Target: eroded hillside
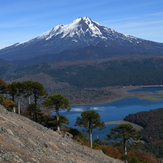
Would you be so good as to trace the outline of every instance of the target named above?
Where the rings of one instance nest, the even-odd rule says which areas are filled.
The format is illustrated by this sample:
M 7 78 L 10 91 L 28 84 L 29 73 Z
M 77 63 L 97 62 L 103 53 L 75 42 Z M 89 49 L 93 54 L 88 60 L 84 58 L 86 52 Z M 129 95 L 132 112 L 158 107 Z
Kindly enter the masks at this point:
M 70 136 L 66 135 L 62 135 L 58 133 L 44 127 L 24 117 L 18 115 L 14 113 L 9 112 L 4 108 L 0 105 L 0 162 L 3 163 L 121 163 L 122 161 L 114 159 L 105 155 L 100 151 L 95 150 L 91 150 L 90 148 L 74 143 Z

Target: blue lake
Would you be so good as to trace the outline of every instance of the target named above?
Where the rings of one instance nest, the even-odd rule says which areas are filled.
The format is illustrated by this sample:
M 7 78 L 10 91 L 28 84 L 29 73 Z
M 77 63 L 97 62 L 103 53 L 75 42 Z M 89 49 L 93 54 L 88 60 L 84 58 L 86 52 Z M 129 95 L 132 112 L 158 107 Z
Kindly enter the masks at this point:
M 142 87 L 144 88 L 140 88 L 127 91 L 130 92 L 151 92 L 155 93 L 155 92 L 163 90 L 163 87 Z
M 76 121 L 76 117 L 80 116 L 81 112 L 88 110 L 94 110 L 98 112 L 100 114 L 102 121 L 107 122 L 111 121 L 122 120 L 129 114 L 136 113 L 142 111 L 147 111 L 152 109 L 163 108 L 163 100 L 159 101 L 151 101 L 141 100 L 137 98 L 129 98 L 125 99 L 119 100 L 113 102 L 101 104 L 91 105 L 83 105 L 75 106 L 71 107 L 71 111 L 70 112 L 62 111 L 59 113 L 65 116 L 70 120 L 70 124 L 68 126 L 75 128 L 76 128 L 74 125 Z M 107 128 L 103 130 L 96 130 L 94 134 L 93 135 L 93 139 L 94 139 L 98 138 L 103 140 L 106 136 L 106 135 L 110 130 L 111 126 L 112 127 L 116 125 L 106 125 Z M 161 88 L 145 88 L 132 90 L 132 91 L 139 92 L 139 91 L 152 92 L 156 91 L 163 90 L 162 86 Z M 81 129 L 79 126 L 77 129 Z

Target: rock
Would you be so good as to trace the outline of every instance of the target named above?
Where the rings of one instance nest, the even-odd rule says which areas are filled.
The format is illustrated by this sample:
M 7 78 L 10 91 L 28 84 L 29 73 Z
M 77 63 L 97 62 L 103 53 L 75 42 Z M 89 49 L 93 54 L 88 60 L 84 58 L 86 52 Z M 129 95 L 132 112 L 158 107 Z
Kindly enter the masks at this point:
M 65 132 L 64 137 L 66 139 L 72 139 L 73 137 L 73 135 L 67 132 Z
M 0 162 L 5 163 L 13 162 L 16 163 L 122 163 L 122 161 L 111 158 L 99 151 L 90 149 L 90 148 L 77 144 L 72 141 L 72 136 L 69 132 L 64 133 L 62 132 L 58 133 L 51 130 L 43 126 L 15 113 L 10 112 L 6 111 L 5 107 L 0 106 Z

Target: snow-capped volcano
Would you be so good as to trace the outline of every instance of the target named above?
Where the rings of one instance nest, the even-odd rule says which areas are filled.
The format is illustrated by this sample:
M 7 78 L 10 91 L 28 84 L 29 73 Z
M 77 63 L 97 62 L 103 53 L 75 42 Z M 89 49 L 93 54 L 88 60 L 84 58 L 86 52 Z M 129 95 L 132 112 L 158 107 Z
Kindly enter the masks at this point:
M 76 42 L 80 40 L 82 41 L 91 42 L 89 43 L 93 45 L 101 40 L 103 40 L 103 41 L 108 39 L 114 40 L 118 38 L 122 38 L 127 40 L 132 38 L 133 39 L 135 40 L 137 38 L 131 37 L 133 36 L 126 35 L 119 33 L 96 22 L 87 17 L 79 17 L 71 23 L 67 25 L 63 25 L 63 24 L 58 25 L 51 30 L 37 37 L 37 39 L 43 39 L 48 40 L 54 37 L 58 37 L 57 36 L 64 39 L 72 38 L 73 39 L 71 40 Z M 91 36 L 91 40 L 90 38 Z M 75 39 L 76 37 L 76 41 Z M 98 37 L 98 41 L 97 39 Z
M 46 40 L 47 40 L 53 37 L 58 35 L 62 38 L 69 37 L 76 37 L 81 38 L 88 34 L 92 36 L 93 37 L 97 37 L 106 38 L 103 35 L 102 30 L 101 32 L 99 28 L 100 26 L 103 27 L 100 24 L 92 20 L 87 17 L 79 17 L 70 24 L 68 25 L 57 25 L 56 27 L 49 31 L 45 33 L 38 37 L 39 38 L 46 38 Z
M 137 48 L 142 49 L 142 48 L 146 49 L 146 52 L 150 49 L 155 47 L 163 49 L 163 44 L 148 41 L 131 36 L 120 33 L 115 31 L 96 22 L 87 17 L 79 17 L 71 23 L 67 25 L 60 24 L 48 31 L 35 38 L 23 43 L 18 43 L 0 50 L 0 58 L 8 60 L 24 59 L 28 59 L 43 54 L 55 54 L 67 50 L 90 46 L 99 46 L 110 48 L 110 51 L 116 51 L 116 49 L 119 49 L 118 52 L 122 49 L 126 49 L 126 52 L 130 52 L 137 49 Z M 143 48 L 143 44 L 147 46 Z

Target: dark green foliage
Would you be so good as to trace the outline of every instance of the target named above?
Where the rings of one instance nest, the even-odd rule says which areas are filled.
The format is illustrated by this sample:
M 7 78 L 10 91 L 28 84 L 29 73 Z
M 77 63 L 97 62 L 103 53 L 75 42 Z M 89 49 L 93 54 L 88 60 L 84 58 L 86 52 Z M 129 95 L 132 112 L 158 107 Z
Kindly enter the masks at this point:
M 134 128 L 133 127 L 131 124 L 120 124 L 112 128 L 111 129 L 111 133 L 110 131 L 107 135 L 107 139 L 109 140 L 111 139 L 118 140 L 124 140 L 124 139 L 128 140 L 132 139 L 133 140 L 139 140 L 140 136 L 139 132 Z
M 13 82 L 10 84 L 8 84 L 7 88 L 7 92 L 10 96 L 11 94 L 12 100 L 13 101 L 15 102 L 15 97 L 17 97 L 18 112 L 19 116 L 20 114 L 20 99 L 23 94 L 25 90 L 25 88 L 23 82 Z
M 163 84 L 163 76 L 162 78 L 163 70 L 163 59 L 159 58 L 149 58 L 151 59 L 132 60 L 128 59 L 124 60 L 106 61 L 102 61 L 97 63 L 87 63 L 86 61 L 81 63 L 80 62 L 74 65 L 68 63 L 63 66 L 59 67 L 52 66 L 51 67 L 52 63 L 43 63 L 36 65 L 31 66 L 23 67 L 19 70 L 15 71 L 15 73 L 11 75 L 16 79 L 28 74 L 34 74 L 43 73 L 51 76 L 55 81 L 62 82 L 68 82 L 72 86 L 80 88 L 104 87 L 106 86 L 129 85 L 146 85 Z
M 34 92 L 33 87 L 34 82 L 32 81 L 23 81 L 24 87 L 24 97 L 31 97 L 29 96 L 33 95 L 33 90 Z M 30 100 L 29 103 L 30 105 Z
M 27 73 L 32 73 L 34 71 L 40 70 L 39 71 L 45 70 L 51 67 L 49 63 L 41 63 L 40 65 L 38 64 L 31 65 L 29 66 L 25 66 L 16 70 L 15 69 L 15 73 L 19 74 L 24 72 Z
M 82 132 L 77 129 L 75 129 L 71 127 L 69 127 L 68 132 L 73 135 L 74 138 L 77 136 L 81 138 L 86 139 L 87 135 L 82 133 Z
M 107 85 L 102 83 L 100 84 L 99 81 L 103 82 L 104 81 L 106 76 L 105 71 L 96 67 L 92 66 L 71 66 L 64 69 L 60 69 L 52 71 L 48 74 L 55 78 L 57 77 L 59 81 L 63 82 L 67 82 L 74 86 L 81 88 L 90 87 L 92 87 L 92 84 L 95 87 L 99 87 L 101 85 L 102 86 Z M 46 73 L 48 73 L 47 71 Z M 95 79 L 96 77 L 96 81 Z M 98 83 L 97 81 L 98 79 Z
M 37 123 L 37 113 L 41 110 L 38 109 L 38 105 L 36 104 L 29 104 L 26 110 L 27 110 L 30 115 L 31 115 L 32 119 L 36 121 Z
M 34 101 L 36 105 L 37 103 L 37 101 L 39 97 L 47 95 L 47 94 L 42 84 L 38 82 L 32 82 L 31 87 L 32 92 L 34 96 Z M 27 90 L 31 90 L 29 88 L 29 86 Z
M 33 95 L 34 96 L 34 100 L 35 104 L 36 104 L 39 97 L 47 95 L 45 90 L 42 84 L 38 82 L 30 81 L 25 81 L 21 82 L 12 82 L 10 85 L 9 83 L 7 87 L 8 95 L 9 93 L 12 97 L 13 102 L 15 100 L 15 96 L 19 96 L 24 95 L 26 97 L 31 96 L 29 95 Z
M 7 71 L 11 66 L 8 64 L 6 65 L 0 66 L 0 77 L 5 75 L 5 74 Z
M 144 127 L 143 131 L 142 129 L 141 132 L 142 138 L 146 143 L 144 147 L 150 152 L 154 154 L 157 157 L 163 157 L 163 126 L 163 108 L 158 108 L 160 109 L 156 109 L 148 111 L 139 112 L 135 114 L 130 114 L 127 116 L 126 116 L 124 120 L 132 122 L 140 125 Z
M 62 109 L 69 109 L 68 107 L 70 106 L 69 102 L 63 95 L 59 94 L 54 94 L 52 95 L 51 95 L 44 99 L 43 104 L 44 105 L 50 108 L 52 108 L 58 111 Z
M 77 117 L 76 122 L 76 124 L 74 125 L 86 128 L 82 131 L 88 132 L 89 134 L 90 130 L 97 129 L 99 129 L 100 130 L 105 128 L 105 126 L 104 122 L 101 121 L 100 116 L 96 111 L 88 110 L 90 111 L 85 111 L 81 113 L 81 117 Z
M 70 107 L 69 101 L 64 96 L 60 94 L 55 94 L 51 95 L 44 99 L 43 103 L 42 104 L 47 107 L 49 108 L 53 108 L 55 110 L 56 114 L 57 121 L 58 125 L 57 124 L 58 129 L 56 130 L 60 131 L 59 120 L 60 122 L 59 117 L 59 110 L 66 109 L 69 111 L 70 110 L 69 106 Z
M 7 90 L 8 94 L 11 95 L 13 101 L 15 101 L 15 96 L 21 96 L 24 92 L 25 88 L 24 90 L 24 84 L 21 82 L 13 82 L 9 84 L 8 83 Z
M 113 145 L 113 144 L 105 141 L 99 140 L 101 139 L 95 139 L 94 142 L 95 143 L 99 145 Z
M 32 73 L 34 69 L 35 70 L 40 66 L 38 65 L 31 65 L 29 66 L 23 67 L 16 70 L 15 69 L 15 73 L 19 74 L 24 72 L 27 73 Z
M 37 104 L 38 98 L 43 96 L 47 95 L 46 90 L 45 91 L 44 87 L 41 83 L 33 81 L 23 81 L 22 83 L 24 87 L 24 97 L 30 97 L 32 94 L 34 98 L 34 103 Z M 30 100 L 29 103 L 30 105 Z
M 84 127 L 83 131 L 87 132 L 88 134 L 89 132 L 90 142 L 90 146 L 92 149 L 92 139 L 93 129 L 97 129 L 101 130 L 105 128 L 105 125 L 103 121 L 101 121 L 100 116 L 96 111 L 88 110 L 90 111 L 85 111 L 81 113 L 81 117 L 77 117 L 76 122 L 75 126 L 76 125 L 77 126 Z
M 23 81 L 23 82 L 25 89 L 25 93 L 31 92 L 32 92 L 32 88 L 33 86 L 32 85 L 36 82 L 29 80 L 25 81 Z M 33 93 L 29 93 L 31 94 Z
M 163 108 L 159 108 L 161 109 L 156 109 L 148 111 L 145 111 L 134 114 L 130 114 L 127 116 L 126 116 L 124 120 L 132 122 L 140 125 L 145 128 L 141 131 L 142 138 L 147 142 L 156 143 L 163 139 L 163 127 L 162 129 L 163 123 Z
M 22 105 L 22 100 L 24 103 L 24 97 L 28 97 L 29 99 L 29 100 L 28 104 L 32 103 L 30 101 L 30 96 L 33 96 L 34 102 L 36 105 L 37 103 L 37 101 L 39 97 L 46 95 L 46 92 L 42 84 L 38 82 L 30 81 L 24 81 L 22 82 L 13 82 L 7 85 L 6 90 L 7 94 L 8 94 L 12 97 L 12 101 L 13 101 L 17 100 L 18 112 L 19 115 L 20 113 L 20 102 Z M 34 118 L 36 122 L 37 120 L 37 114 L 36 112 L 38 111 L 34 106 L 30 106 L 31 108 L 33 107 L 33 110 L 35 110 L 35 113 L 32 113 L 29 107 L 30 113 L 31 114 L 33 114 L 33 120 Z
M 140 135 L 138 131 L 134 128 L 133 127 L 132 125 L 128 124 L 121 124 L 116 126 L 110 129 L 112 130 L 107 134 L 107 136 L 106 140 L 112 140 L 110 139 L 117 140 L 120 142 L 122 142 L 123 146 L 124 154 L 127 154 L 127 143 L 130 143 L 131 141 L 131 144 L 134 144 L 134 142 L 139 140 L 140 139 Z
M 144 145 L 145 149 L 151 153 L 155 155 L 155 157 L 159 158 L 163 158 L 163 142 L 159 143 L 148 143 Z
M 128 162 L 129 163 L 144 163 L 140 161 L 138 157 L 134 156 L 131 156 L 123 154 L 122 156 L 121 154 L 121 159 L 125 161 L 126 159 Z
M 60 127 L 64 124 L 62 123 L 66 124 L 69 124 L 69 119 L 62 115 L 59 115 L 59 121 L 57 121 L 57 117 L 58 116 L 54 115 L 50 117 L 49 118 L 49 119 L 46 125 L 47 125 L 48 128 L 51 128 L 56 131 L 58 126 Z

